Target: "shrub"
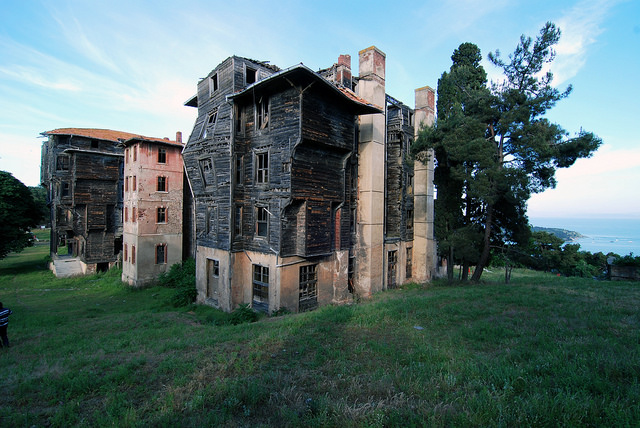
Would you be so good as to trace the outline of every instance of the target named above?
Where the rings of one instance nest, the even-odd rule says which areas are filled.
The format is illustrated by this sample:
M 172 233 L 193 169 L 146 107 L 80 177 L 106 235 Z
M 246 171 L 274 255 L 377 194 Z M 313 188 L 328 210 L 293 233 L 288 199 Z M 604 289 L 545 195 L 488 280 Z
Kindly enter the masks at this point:
M 195 260 L 191 258 L 181 263 L 177 263 L 171 266 L 169 271 L 161 274 L 157 283 L 161 286 L 175 289 L 175 293 L 169 299 L 171 304 L 175 307 L 187 306 L 195 302 L 197 295 L 195 272 Z
M 616 259 L 613 263 L 613 265 L 620 266 L 631 266 L 640 267 L 640 256 L 633 257 L 633 253 L 631 253 L 625 256 L 616 258 Z
M 239 324 L 256 322 L 259 318 L 258 313 L 253 310 L 248 303 L 243 303 L 238 306 L 232 313 L 219 316 L 223 314 L 216 315 L 214 321 L 213 321 L 215 325 L 237 325 Z

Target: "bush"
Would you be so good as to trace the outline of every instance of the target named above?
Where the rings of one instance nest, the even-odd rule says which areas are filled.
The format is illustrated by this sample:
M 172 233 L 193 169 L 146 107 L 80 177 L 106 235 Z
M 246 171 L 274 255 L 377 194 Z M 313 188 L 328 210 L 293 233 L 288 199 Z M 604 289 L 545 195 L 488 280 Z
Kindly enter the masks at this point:
M 631 254 L 622 257 L 618 257 L 613 263 L 613 265 L 620 266 L 631 266 L 640 267 L 640 256 L 633 257 L 633 253 L 629 253 Z
M 228 316 L 217 318 L 213 321 L 215 325 L 237 325 L 239 324 L 256 322 L 259 318 L 259 314 L 252 309 L 249 304 L 243 303 L 238 306 L 231 314 L 225 314 Z
M 195 260 L 191 258 L 181 263 L 177 263 L 171 266 L 170 270 L 160 275 L 157 283 L 161 286 L 175 289 L 175 293 L 169 299 L 171 304 L 175 307 L 187 306 L 196 301 L 197 295 L 195 272 Z

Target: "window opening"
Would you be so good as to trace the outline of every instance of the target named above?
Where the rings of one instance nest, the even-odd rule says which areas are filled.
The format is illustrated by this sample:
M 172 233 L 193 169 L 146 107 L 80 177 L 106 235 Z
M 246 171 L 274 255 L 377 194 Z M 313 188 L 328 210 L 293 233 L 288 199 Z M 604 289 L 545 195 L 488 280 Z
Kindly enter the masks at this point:
M 57 157 L 56 168 L 57 170 L 61 171 L 65 171 L 69 170 L 69 156 L 65 155 L 60 155 Z
M 408 279 L 412 278 L 412 252 L 413 254 L 412 248 L 407 248 L 406 251 L 406 278 Z
M 257 236 L 266 238 L 268 235 L 268 213 L 267 208 L 259 206 L 257 207 L 256 222 L 256 228 Z
M 245 81 L 246 85 L 248 85 L 256 82 L 257 78 L 257 70 L 256 70 L 252 68 L 246 67 L 245 72 Z
M 158 264 L 166 264 L 167 262 L 167 248 L 166 244 L 158 244 L 156 247 L 156 252 L 155 263 Z
M 267 128 L 269 120 L 269 105 L 268 107 L 269 102 L 268 98 L 264 97 L 257 102 L 256 107 L 256 123 L 257 129 L 263 129 Z
M 252 300 L 254 309 L 267 312 L 269 307 L 269 267 L 258 265 L 253 265 L 253 278 L 252 283 L 253 295 Z
M 207 269 L 208 273 L 207 278 L 207 297 L 213 299 L 217 305 L 219 282 L 219 261 L 212 259 L 207 259 Z
M 135 245 L 132 245 L 131 256 L 131 263 L 134 264 L 136 263 L 136 249 Z
M 235 206 L 234 219 L 234 236 L 238 237 L 242 235 L 242 207 L 240 206 Z
M 167 191 L 167 177 L 162 176 L 158 176 L 157 179 L 157 191 L 163 192 Z
M 159 148 L 158 151 L 158 163 L 166 163 L 166 149 L 164 148 Z
M 132 178 L 132 190 L 135 191 L 137 190 L 137 178 L 138 177 L 134 176 Z
M 99 142 L 96 140 L 91 140 L 91 144 L 90 142 L 91 148 L 99 148 Z
M 214 109 L 208 116 L 206 121 L 203 126 L 201 138 L 207 138 L 207 136 L 212 135 L 215 128 L 215 125 L 217 121 L 217 109 Z
M 211 95 L 216 91 L 218 90 L 218 75 L 216 72 L 210 79 L 210 95 Z
M 318 304 L 317 299 L 317 264 L 300 267 L 299 290 L 299 310 L 300 312 L 317 308 Z
M 268 183 L 269 175 L 269 152 L 265 152 L 256 154 L 256 174 L 255 179 L 257 184 L 264 184 Z
M 215 184 L 213 182 L 213 166 L 211 158 L 204 158 L 199 161 L 201 176 L 205 187 Z
M 397 250 L 388 251 L 388 257 L 387 284 L 387 288 L 391 289 L 392 288 L 396 288 L 397 284 L 396 276 L 397 268 Z
M 242 184 L 243 186 L 243 157 L 242 155 L 238 155 L 236 156 L 235 167 L 235 174 L 236 184 L 241 186 Z
M 166 207 L 158 207 L 157 210 L 157 223 L 166 223 L 167 215 L 167 211 Z

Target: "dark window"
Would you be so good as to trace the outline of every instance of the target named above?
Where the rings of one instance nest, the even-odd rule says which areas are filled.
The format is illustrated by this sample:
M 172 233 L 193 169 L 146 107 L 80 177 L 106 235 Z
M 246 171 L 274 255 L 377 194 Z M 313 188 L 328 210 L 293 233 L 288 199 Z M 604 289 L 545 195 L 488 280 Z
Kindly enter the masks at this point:
M 317 299 L 317 265 L 302 266 L 300 268 L 299 291 L 299 311 L 301 312 L 307 310 L 314 309 L 318 306 Z
M 123 253 L 124 251 L 124 255 L 123 259 L 125 263 L 126 262 L 128 261 L 128 248 L 127 244 L 124 244 Z
M 132 217 L 131 221 L 135 223 L 137 220 L 137 209 L 138 208 L 134 207 L 132 209 Z
M 164 148 L 159 148 L 158 151 L 158 163 L 166 163 L 166 149 Z
M 235 129 L 236 133 L 242 133 L 245 117 L 245 109 L 239 105 L 235 105 L 234 107 L 235 117 Z
M 409 209 L 407 209 L 406 212 L 406 230 L 409 231 L 413 230 L 414 217 L 414 213 L 413 210 Z
M 263 152 L 265 153 L 260 153 L 256 154 L 256 168 L 255 179 L 256 183 L 260 184 L 264 184 L 268 183 L 269 177 L 269 156 L 268 152 Z
M 132 179 L 132 190 L 135 191 L 137 190 L 137 180 L 136 176 L 133 176 Z
M 205 158 L 199 160 L 200 171 L 204 186 L 209 186 L 214 184 L 213 166 L 211 158 Z
M 409 279 L 412 277 L 412 252 L 413 254 L 412 248 L 407 248 L 406 251 L 406 278 Z
M 65 171 L 69 170 L 69 156 L 65 155 L 59 155 L 57 158 L 56 170 Z
M 218 90 L 218 76 L 219 75 L 215 74 L 210 78 L 210 93 L 212 94 L 216 91 Z
M 96 140 L 91 140 L 91 144 L 90 142 L 91 148 L 99 148 L 99 142 Z
M 248 85 L 256 82 L 257 78 L 257 70 L 247 67 L 246 66 L 245 73 L 245 81 L 246 85 Z
M 242 207 L 240 206 L 235 206 L 234 219 L 234 236 L 238 236 L 242 235 Z
M 129 177 L 127 177 L 129 176 L 125 177 L 124 182 L 125 191 L 128 191 L 129 185 Z
M 266 129 L 268 125 L 269 119 L 269 99 L 266 97 L 262 97 L 256 104 L 256 125 L 257 129 Z
M 131 263 L 134 264 L 135 264 L 136 260 L 136 249 L 135 245 L 132 245 L 131 256 Z
M 256 232 L 257 236 L 266 238 L 268 235 L 268 210 L 264 207 L 257 207 L 256 220 Z
M 125 223 L 128 222 L 129 218 L 128 220 L 128 207 L 124 207 L 124 220 L 123 220 Z
M 206 229 L 206 233 L 208 234 L 212 234 L 216 235 L 217 233 L 217 207 L 213 206 L 215 207 L 208 207 L 207 210 L 207 215 L 206 222 L 207 220 Z
M 388 267 L 387 274 L 388 272 L 387 281 L 387 288 L 396 288 L 397 284 L 396 276 L 397 266 L 397 250 L 393 250 L 388 252 Z
M 157 223 L 166 223 L 167 217 L 167 212 L 166 207 L 158 207 L 157 210 Z
M 133 161 L 136 162 L 137 160 L 137 146 L 134 146 L 133 149 Z
M 70 184 L 67 182 L 62 182 L 61 185 L 61 195 L 62 197 L 66 197 L 70 196 Z
M 166 244 L 159 244 L 156 246 L 155 263 L 158 264 L 166 264 L 167 262 L 167 248 Z
M 242 155 L 238 155 L 236 156 L 235 167 L 235 172 L 236 184 L 242 186 L 244 181 L 243 176 L 243 157 Z
M 208 278 L 207 279 L 207 297 L 215 299 L 217 304 L 218 293 L 219 273 L 219 260 L 207 259 Z
M 158 176 L 157 179 L 157 191 L 159 191 L 163 192 L 167 191 L 167 177 L 162 176 Z
M 253 294 L 253 308 L 264 311 L 268 311 L 269 297 L 269 268 L 261 265 L 253 265 L 253 278 L 252 282 Z
M 215 125 L 217 121 L 217 109 L 215 109 L 208 115 L 207 119 L 204 124 L 202 129 L 201 138 L 205 138 L 208 136 L 213 135 L 213 132 L 215 128 Z

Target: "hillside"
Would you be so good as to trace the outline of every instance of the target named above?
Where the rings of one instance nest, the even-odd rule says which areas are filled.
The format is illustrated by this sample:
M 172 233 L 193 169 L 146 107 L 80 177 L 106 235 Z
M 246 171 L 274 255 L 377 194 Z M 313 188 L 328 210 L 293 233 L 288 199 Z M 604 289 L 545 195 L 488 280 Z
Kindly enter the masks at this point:
M 548 228 L 544 227 L 532 226 L 532 231 L 535 232 L 540 231 L 549 233 L 554 235 L 562 239 L 566 242 L 570 242 L 584 237 L 586 237 L 578 232 L 559 228 Z

